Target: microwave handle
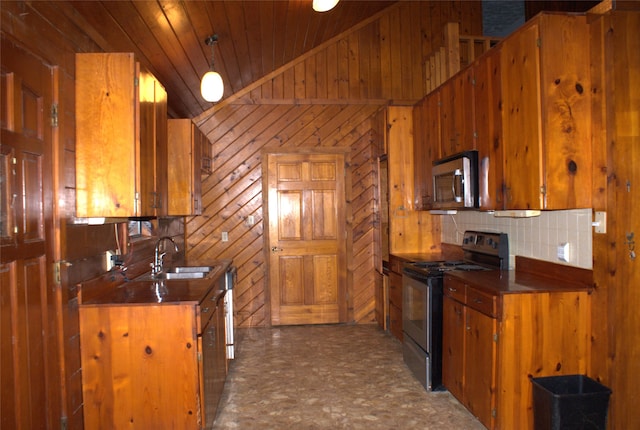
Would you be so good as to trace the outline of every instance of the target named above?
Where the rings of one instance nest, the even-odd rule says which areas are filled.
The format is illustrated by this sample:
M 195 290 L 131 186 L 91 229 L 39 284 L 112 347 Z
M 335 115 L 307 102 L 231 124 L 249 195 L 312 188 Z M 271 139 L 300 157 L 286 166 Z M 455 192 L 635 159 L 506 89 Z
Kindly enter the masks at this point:
M 463 184 L 464 182 L 463 175 L 460 169 L 456 169 L 454 172 L 454 177 L 452 183 L 452 193 L 456 202 L 463 202 Z

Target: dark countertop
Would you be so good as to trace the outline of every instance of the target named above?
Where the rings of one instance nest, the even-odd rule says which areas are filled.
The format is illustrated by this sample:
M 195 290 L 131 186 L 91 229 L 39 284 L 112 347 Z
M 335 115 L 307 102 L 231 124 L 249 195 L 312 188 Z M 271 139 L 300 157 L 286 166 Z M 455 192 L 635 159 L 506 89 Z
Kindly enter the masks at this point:
M 517 293 L 535 293 L 560 292 L 589 291 L 589 286 L 579 283 L 556 279 L 525 272 L 520 272 L 516 270 L 505 271 L 495 270 L 489 270 L 487 271 L 452 271 L 445 273 L 462 281 L 477 289 L 492 295 L 499 295 Z
M 214 261 L 191 261 L 186 264 L 182 263 L 175 265 L 208 266 L 216 266 L 212 272 L 205 278 L 195 279 L 152 280 L 149 276 L 144 275 L 124 283 L 106 293 L 87 301 L 83 301 L 81 306 L 95 306 L 119 304 L 130 305 L 153 304 L 184 304 L 190 302 L 196 305 L 202 301 L 218 283 L 228 268 L 232 264 L 231 260 L 218 260 Z M 225 294 L 225 290 L 219 289 L 219 295 Z

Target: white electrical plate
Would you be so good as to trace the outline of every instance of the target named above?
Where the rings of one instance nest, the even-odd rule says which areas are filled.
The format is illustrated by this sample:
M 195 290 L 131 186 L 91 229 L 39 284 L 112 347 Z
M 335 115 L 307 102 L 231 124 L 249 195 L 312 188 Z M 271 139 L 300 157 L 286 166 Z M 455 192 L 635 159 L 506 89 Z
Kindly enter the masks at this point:
M 570 247 L 569 243 L 563 243 L 558 246 L 557 251 L 557 256 L 560 261 L 569 262 L 570 256 L 569 251 Z
M 229 238 L 228 236 L 228 232 L 225 231 L 221 233 L 221 241 L 224 242 L 228 242 Z

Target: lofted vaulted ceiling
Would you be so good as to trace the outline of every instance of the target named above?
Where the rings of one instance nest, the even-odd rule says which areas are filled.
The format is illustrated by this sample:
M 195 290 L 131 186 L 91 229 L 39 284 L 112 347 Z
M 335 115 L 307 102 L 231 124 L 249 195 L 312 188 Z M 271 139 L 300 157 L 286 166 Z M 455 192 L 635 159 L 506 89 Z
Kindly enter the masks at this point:
M 59 6 L 62 12 L 91 35 L 104 52 L 134 52 L 141 63 L 145 66 L 162 82 L 168 92 L 169 114 L 173 117 L 194 118 L 213 105 L 200 97 L 200 78 L 209 68 L 211 60 L 211 49 L 204 41 L 209 36 L 216 33 L 220 39 L 214 49 L 215 70 L 221 74 L 225 83 L 225 98 L 231 95 L 342 32 L 397 2 L 384 1 L 341 0 L 333 10 L 321 13 L 312 10 L 312 0 L 266 0 L 250 1 L 228 0 L 198 1 L 152 0 L 129 0 L 107 1 L 72 1 Z

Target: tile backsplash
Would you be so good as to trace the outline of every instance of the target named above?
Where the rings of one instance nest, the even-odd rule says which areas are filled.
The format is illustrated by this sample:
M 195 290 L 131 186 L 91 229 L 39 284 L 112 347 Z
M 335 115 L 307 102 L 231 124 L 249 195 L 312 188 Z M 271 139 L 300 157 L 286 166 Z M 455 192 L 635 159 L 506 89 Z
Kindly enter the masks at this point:
M 469 230 L 490 231 L 507 233 L 509 238 L 510 268 L 514 268 L 516 255 L 589 269 L 592 269 L 592 209 L 578 209 L 576 210 L 550 211 L 543 211 L 540 216 L 527 218 L 510 218 L 494 217 L 492 212 L 461 211 L 454 215 L 442 215 L 442 241 L 446 243 L 461 245 L 463 231 Z M 568 262 L 562 261 L 558 258 L 558 245 L 569 243 Z

